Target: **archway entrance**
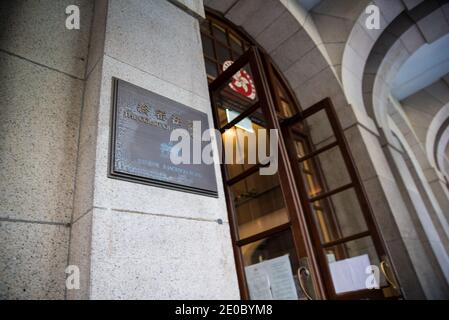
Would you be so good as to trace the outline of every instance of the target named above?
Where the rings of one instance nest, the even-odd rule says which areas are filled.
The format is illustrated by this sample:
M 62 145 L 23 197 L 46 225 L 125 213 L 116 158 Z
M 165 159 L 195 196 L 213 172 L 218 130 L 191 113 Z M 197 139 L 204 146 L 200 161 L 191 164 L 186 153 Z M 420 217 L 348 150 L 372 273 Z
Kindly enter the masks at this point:
M 221 132 L 224 145 L 231 143 L 235 162 L 222 165 L 222 169 L 234 250 L 242 299 L 333 299 L 396 298 L 400 296 L 400 289 L 389 266 L 387 254 L 378 232 L 367 200 L 341 128 L 330 101 L 326 100 L 304 111 L 300 109 L 295 97 L 270 59 L 251 39 L 220 18 L 210 15 L 202 26 L 202 38 L 215 126 Z M 260 169 L 268 165 L 257 158 L 255 164 L 250 161 L 253 157 L 246 141 L 259 141 L 258 132 L 262 129 L 276 129 L 279 136 L 277 173 L 270 175 L 260 175 Z M 222 153 L 225 159 L 229 148 Z

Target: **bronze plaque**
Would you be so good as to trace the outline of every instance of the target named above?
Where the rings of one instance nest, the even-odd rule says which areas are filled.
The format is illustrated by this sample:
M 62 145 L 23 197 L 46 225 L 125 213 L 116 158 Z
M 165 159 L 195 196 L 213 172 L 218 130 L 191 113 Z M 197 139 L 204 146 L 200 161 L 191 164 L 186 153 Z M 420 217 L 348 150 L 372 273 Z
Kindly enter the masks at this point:
M 206 114 L 174 101 L 119 79 L 114 79 L 114 97 L 112 115 L 112 129 L 109 177 L 123 179 L 151 185 L 211 196 L 218 196 L 214 164 L 193 164 L 193 149 L 191 144 L 190 153 L 190 163 L 175 165 L 170 159 L 171 148 L 179 141 L 170 142 L 170 134 L 175 129 L 186 129 L 191 136 L 193 129 L 193 121 L 201 121 L 201 134 L 209 128 L 208 119 Z M 209 142 L 201 142 L 202 150 Z

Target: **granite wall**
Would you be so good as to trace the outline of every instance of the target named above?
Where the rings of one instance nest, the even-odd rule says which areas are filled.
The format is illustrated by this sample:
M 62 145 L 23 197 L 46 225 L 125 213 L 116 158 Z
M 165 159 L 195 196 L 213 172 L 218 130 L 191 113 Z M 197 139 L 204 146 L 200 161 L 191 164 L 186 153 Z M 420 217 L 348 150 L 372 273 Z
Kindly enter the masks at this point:
M 110 0 L 97 2 L 93 23 L 93 33 L 97 38 L 92 44 L 89 60 L 92 67 L 87 79 L 80 138 L 78 171 L 70 252 L 70 263 L 81 267 L 81 290 L 69 290 L 68 299 L 239 299 L 239 293 L 224 196 L 219 165 L 215 166 L 219 195 L 218 199 L 107 178 L 108 167 L 112 89 L 112 78 L 116 77 L 206 113 L 212 125 L 212 118 L 200 37 L 198 17 L 205 13 L 201 10 L 197 11 L 186 0 L 181 2 L 161 0 Z
M 21 1 L 2 1 L 0 5 L 0 241 L 0 299 L 63 299 L 65 295 L 65 269 L 67 264 L 75 179 L 80 117 L 83 101 L 84 82 L 93 7 L 93 0 Z M 65 25 L 66 17 L 66 6 L 76 4 L 80 7 L 81 30 L 68 30 Z
M 205 197 L 109 179 L 107 173 L 112 85 L 112 77 L 117 77 L 207 113 L 212 121 L 199 30 L 199 19 L 205 15 L 202 1 L 136 0 L 132 1 L 102 0 L 60 0 L 48 2 L 32 1 L 1 2 L 0 10 L 0 208 L 0 299 L 193 298 L 239 298 L 235 268 L 219 167 L 215 167 L 220 198 Z M 65 290 L 65 269 L 68 264 L 77 265 L 81 270 L 80 290 Z M 81 30 L 68 30 L 65 25 L 67 5 L 79 5 L 81 16 Z

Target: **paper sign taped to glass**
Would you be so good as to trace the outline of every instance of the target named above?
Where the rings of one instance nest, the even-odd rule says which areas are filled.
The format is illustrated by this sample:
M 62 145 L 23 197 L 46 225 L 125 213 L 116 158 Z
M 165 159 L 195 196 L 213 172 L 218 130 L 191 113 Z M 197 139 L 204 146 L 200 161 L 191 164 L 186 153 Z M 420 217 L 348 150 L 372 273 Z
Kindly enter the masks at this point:
M 264 261 L 260 263 L 245 267 L 245 271 L 251 299 L 254 300 L 297 300 L 298 298 L 297 290 L 294 279 L 289 257 L 288 254 L 274 259 Z

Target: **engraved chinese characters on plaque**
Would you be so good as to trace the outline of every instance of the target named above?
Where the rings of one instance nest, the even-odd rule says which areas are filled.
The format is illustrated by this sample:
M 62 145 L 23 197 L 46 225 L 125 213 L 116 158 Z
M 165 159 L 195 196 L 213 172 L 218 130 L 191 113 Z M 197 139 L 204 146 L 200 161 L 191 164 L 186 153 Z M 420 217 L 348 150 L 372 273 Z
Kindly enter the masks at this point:
M 209 129 L 208 119 L 206 114 L 154 93 L 121 80 L 114 79 L 114 101 L 112 119 L 112 130 L 110 168 L 109 173 L 110 177 L 154 185 L 212 196 L 217 196 L 217 189 L 214 165 L 202 163 L 198 164 L 193 164 L 193 121 L 201 122 L 200 140 L 204 131 Z M 171 150 L 179 141 L 170 141 L 171 132 L 176 129 L 185 129 L 189 133 L 191 146 L 190 151 L 190 163 L 174 165 L 170 158 Z M 202 142 L 202 151 L 209 142 Z

